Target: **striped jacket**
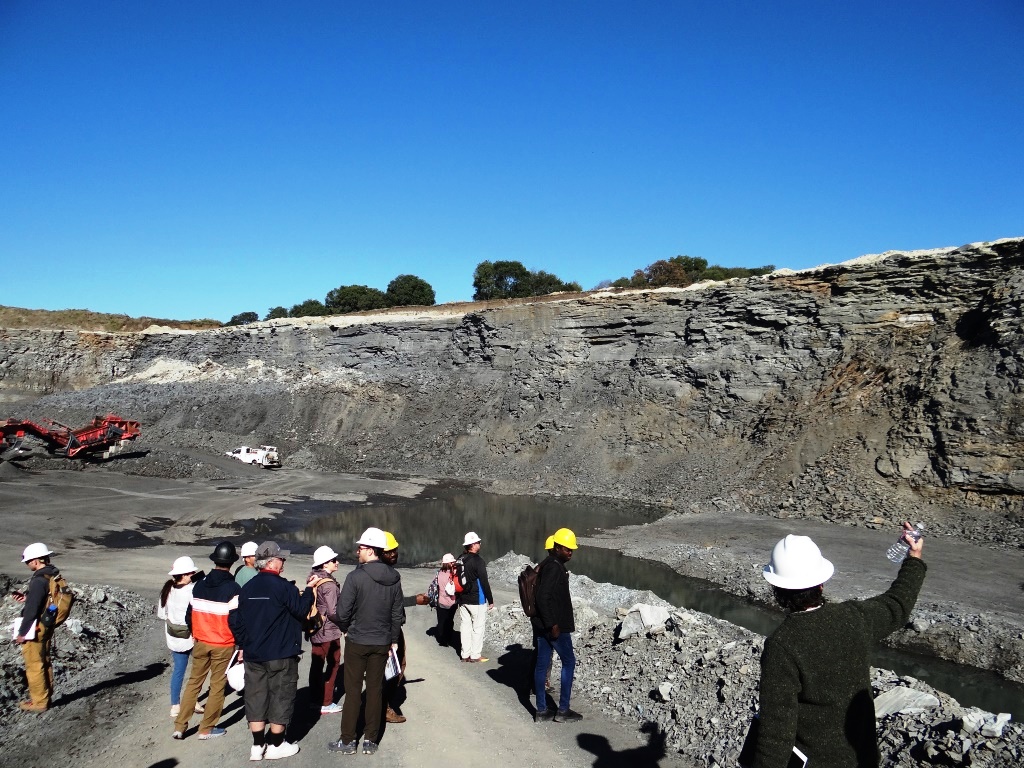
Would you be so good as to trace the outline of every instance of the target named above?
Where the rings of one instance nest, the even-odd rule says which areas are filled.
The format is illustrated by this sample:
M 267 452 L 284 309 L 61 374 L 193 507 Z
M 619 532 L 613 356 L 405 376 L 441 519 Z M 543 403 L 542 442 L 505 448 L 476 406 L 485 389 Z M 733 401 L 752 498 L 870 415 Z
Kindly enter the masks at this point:
M 186 615 L 186 622 L 190 627 L 195 640 L 217 646 L 234 646 L 235 641 L 228 624 L 228 613 L 238 607 L 238 596 L 241 590 L 235 581 L 230 571 L 215 568 L 194 586 L 191 600 Z

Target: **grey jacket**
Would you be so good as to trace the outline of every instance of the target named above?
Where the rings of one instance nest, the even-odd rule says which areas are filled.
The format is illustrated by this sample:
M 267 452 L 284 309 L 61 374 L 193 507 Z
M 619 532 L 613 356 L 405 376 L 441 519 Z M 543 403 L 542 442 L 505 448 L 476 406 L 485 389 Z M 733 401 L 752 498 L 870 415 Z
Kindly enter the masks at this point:
M 336 613 L 327 617 L 347 634 L 347 641 L 363 645 L 379 646 L 397 643 L 405 620 L 404 598 L 398 571 L 380 560 L 358 565 L 347 577 L 342 587 Z

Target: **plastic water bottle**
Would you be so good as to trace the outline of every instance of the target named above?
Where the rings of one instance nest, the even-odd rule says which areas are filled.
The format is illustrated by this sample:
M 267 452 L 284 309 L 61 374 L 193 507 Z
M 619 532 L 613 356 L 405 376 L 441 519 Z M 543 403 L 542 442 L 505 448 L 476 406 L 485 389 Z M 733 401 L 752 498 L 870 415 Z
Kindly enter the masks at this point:
M 887 549 L 886 554 L 887 558 L 892 562 L 897 564 L 902 563 L 909 551 L 909 546 L 903 539 L 902 533 L 901 537 L 892 545 Z M 924 526 L 922 523 L 917 523 L 912 530 L 904 532 L 908 535 L 915 541 L 919 540 L 923 534 Z
M 54 604 L 49 604 L 46 610 L 39 619 L 40 623 L 45 627 L 51 627 L 55 626 L 56 622 L 57 606 Z

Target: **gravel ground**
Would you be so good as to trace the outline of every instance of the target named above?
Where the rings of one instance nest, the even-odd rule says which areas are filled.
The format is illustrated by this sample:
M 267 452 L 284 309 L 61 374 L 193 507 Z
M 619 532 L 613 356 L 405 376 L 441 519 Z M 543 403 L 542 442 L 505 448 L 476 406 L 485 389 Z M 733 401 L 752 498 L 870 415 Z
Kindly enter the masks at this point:
M 752 715 L 757 711 L 757 688 L 763 637 L 700 613 L 670 606 L 652 595 L 596 583 L 585 577 L 570 575 L 577 625 L 574 641 L 578 658 L 573 698 L 615 720 L 634 724 L 640 732 L 658 734 L 669 754 L 679 755 L 699 765 L 735 765 Z M 925 710 L 898 712 L 880 718 L 878 726 L 883 766 L 962 765 L 1016 767 L 1024 757 L 1024 727 L 975 708 L 965 708 L 949 696 L 912 677 L 901 677 L 885 669 L 875 669 L 871 678 L 875 697 L 901 687 L 929 696 Z M 532 646 L 531 625 L 516 603 L 497 608 L 488 622 L 488 642 L 499 648 Z M 487 565 L 491 581 L 511 587 L 529 558 L 511 553 Z M 663 609 L 664 622 L 649 626 L 637 625 L 638 612 L 628 610 L 640 602 Z M 559 663 L 556 658 L 550 679 L 557 689 Z M 632 626 L 639 630 L 627 637 Z

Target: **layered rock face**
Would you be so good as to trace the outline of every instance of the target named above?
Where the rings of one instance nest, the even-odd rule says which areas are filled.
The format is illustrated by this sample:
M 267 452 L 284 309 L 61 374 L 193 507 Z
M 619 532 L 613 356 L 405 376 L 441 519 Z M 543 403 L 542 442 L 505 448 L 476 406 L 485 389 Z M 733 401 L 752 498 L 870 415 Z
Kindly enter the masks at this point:
M 112 334 L 0 330 L 0 392 L 47 394 L 13 415 L 82 418 L 107 409 L 143 422 L 146 437 L 221 451 L 239 440 L 277 443 L 291 462 L 333 469 L 383 469 L 488 482 L 497 490 L 611 496 L 670 503 L 678 507 L 713 500 L 760 512 L 862 523 L 917 514 L 950 520 L 988 520 L 981 531 L 1020 544 L 1024 479 L 1024 238 L 928 252 L 891 253 L 809 271 L 679 289 L 587 294 L 506 306 L 435 308 L 413 315 L 282 320 L 214 331 Z

